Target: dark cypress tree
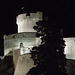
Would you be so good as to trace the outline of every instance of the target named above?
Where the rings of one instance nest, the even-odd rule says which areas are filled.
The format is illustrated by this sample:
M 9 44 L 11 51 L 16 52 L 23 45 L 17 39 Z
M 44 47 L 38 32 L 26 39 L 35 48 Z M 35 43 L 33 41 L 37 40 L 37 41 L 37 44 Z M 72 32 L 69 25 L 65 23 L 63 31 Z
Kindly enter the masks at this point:
M 66 72 L 65 66 L 66 64 L 66 59 L 64 54 L 64 50 L 65 44 L 64 45 L 65 40 L 64 42 L 63 37 L 61 33 L 60 28 L 55 25 L 56 24 L 51 24 L 50 21 L 40 21 L 36 23 L 38 25 L 34 26 L 34 28 L 37 32 L 36 35 L 37 37 L 41 37 L 41 44 L 37 47 L 33 47 L 32 51 L 31 52 L 31 56 L 33 57 L 31 57 L 34 61 L 34 65 L 35 63 L 36 67 L 34 67 L 31 69 L 30 70 L 27 75 L 67 75 Z

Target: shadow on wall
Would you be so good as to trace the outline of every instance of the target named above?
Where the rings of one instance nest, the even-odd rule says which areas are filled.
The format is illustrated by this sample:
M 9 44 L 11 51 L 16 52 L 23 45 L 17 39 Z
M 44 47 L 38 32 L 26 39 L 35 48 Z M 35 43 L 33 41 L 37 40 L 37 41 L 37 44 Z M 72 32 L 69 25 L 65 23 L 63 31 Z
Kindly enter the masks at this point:
M 75 60 L 67 60 L 67 68 L 66 66 L 67 70 L 68 75 L 75 75 Z
M 13 58 L 12 56 L 7 56 L 2 60 L 0 60 L 0 75 L 13 75 L 14 71 Z

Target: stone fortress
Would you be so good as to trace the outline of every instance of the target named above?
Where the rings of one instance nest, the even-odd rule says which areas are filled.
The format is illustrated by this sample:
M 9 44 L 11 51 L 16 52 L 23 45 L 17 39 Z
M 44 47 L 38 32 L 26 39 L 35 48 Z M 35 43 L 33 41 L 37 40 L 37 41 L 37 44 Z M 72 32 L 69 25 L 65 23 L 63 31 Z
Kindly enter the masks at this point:
M 13 60 L 15 68 L 15 70 L 14 75 L 26 75 L 26 74 L 29 70 L 30 68 L 34 67 L 34 63 L 32 59 L 30 59 L 31 55 L 29 54 L 31 49 L 33 48 L 31 47 L 38 46 L 39 45 L 41 41 L 39 37 L 38 39 L 36 36 L 36 32 L 33 28 L 35 24 L 36 26 L 36 22 L 41 21 L 42 21 L 42 17 L 43 13 L 41 12 L 37 12 L 35 13 L 30 13 L 30 16 L 27 16 L 26 13 L 18 15 L 16 18 L 16 22 L 18 26 L 18 33 L 9 35 L 4 35 L 4 56 L 13 56 Z
M 21 14 L 16 17 L 16 22 L 18 26 L 18 33 L 9 35 L 5 35 L 4 38 L 4 55 L 8 55 L 10 51 L 12 51 L 16 50 L 20 48 L 20 42 L 21 44 L 22 42 L 25 47 L 29 47 L 30 48 L 39 44 L 39 38 L 36 38 L 36 32 L 33 28 L 34 24 L 35 25 L 37 24 L 35 23 L 41 20 L 42 20 L 42 12 L 38 12 L 36 13 L 30 13 L 30 16 L 26 16 L 25 12 L 24 14 Z
M 32 59 L 30 59 L 31 55 L 30 56 L 30 51 L 32 48 L 32 47 L 40 45 L 41 40 L 39 40 L 41 39 L 36 37 L 36 32 L 33 28 L 34 25 L 36 25 L 36 22 L 44 20 L 43 19 L 43 13 L 41 12 L 37 12 L 35 13 L 30 13 L 30 14 L 28 17 L 26 13 L 20 14 L 16 17 L 16 22 L 18 26 L 18 33 L 9 35 L 4 35 L 4 56 L 13 56 L 13 60 L 15 68 L 15 70 L 14 75 L 26 75 L 26 74 L 29 70 L 30 68 L 35 67 L 34 63 Z M 66 54 L 66 58 L 68 59 L 75 60 L 75 39 L 73 36 L 72 38 L 70 37 L 68 38 L 64 38 L 66 46 L 65 48 L 65 52 L 64 53 Z M 74 72 L 75 68 L 75 67 L 72 67 L 71 69 L 72 69 L 74 73 L 75 71 Z M 73 65 L 69 64 L 70 65 L 68 70 L 69 72 L 70 70 L 70 66 L 71 66 Z

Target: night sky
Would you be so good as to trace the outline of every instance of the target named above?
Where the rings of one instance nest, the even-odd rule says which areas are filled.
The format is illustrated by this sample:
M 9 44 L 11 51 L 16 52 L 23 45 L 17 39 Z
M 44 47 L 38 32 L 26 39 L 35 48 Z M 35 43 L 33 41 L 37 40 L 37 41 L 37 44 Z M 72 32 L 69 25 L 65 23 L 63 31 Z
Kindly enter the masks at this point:
M 42 11 L 48 15 L 51 20 L 56 22 L 57 24 L 58 25 L 62 27 L 63 28 L 64 36 L 65 37 L 72 37 L 70 36 L 74 37 L 75 35 L 75 5 L 74 7 L 75 3 L 71 0 L 70 1 L 68 0 L 59 0 L 61 1 L 53 0 L 48 0 L 50 1 L 46 0 L 38 0 L 32 1 L 34 0 L 30 1 L 32 0 L 17 0 L 19 1 L 13 0 L 5 0 L 4 2 L 4 0 L 0 2 L 0 53 L 1 53 L 3 41 L 3 35 L 7 34 L 6 35 L 10 34 L 17 33 L 16 17 L 17 15 L 23 12 L 27 12 L 27 13 L 31 12 Z M 21 9 L 23 6 L 24 8 L 23 10 Z

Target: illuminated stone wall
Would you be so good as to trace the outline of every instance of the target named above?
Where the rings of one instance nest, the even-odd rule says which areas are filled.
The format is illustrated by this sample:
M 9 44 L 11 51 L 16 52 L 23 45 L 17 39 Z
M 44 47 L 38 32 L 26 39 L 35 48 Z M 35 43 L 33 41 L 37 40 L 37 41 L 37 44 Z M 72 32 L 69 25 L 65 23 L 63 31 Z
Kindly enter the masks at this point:
M 75 60 L 75 38 L 73 37 L 69 37 L 71 38 L 64 38 L 66 46 L 65 48 L 65 52 L 64 52 L 66 55 L 67 60 L 68 59 L 72 59 Z
M 36 38 L 36 33 L 34 32 L 27 32 L 29 33 L 26 32 L 24 33 L 19 33 L 6 36 L 5 34 L 4 39 L 4 55 L 6 55 L 11 51 L 15 50 L 20 49 L 20 43 L 23 43 L 24 47 L 32 48 L 33 46 L 37 46 L 41 43 L 40 42 L 39 38 Z
M 38 12 L 34 13 L 30 13 L 30 16 L 27 16 L 26 13 L 18 15 L 16 18 L 16 22 L 18 26 L 18 33 L 9 35 L 4 35 L 4 56 L 8 55 L 9 57 L 11 51 L 13 53 L 11 54 L 13 57 L 13 61 L 15 69 L 14 75 L 26 75 L 27 73 L 30 69 L 30 68 L 34 67 L 34 61 L 29 57 L 31 57 L 29 49 L 32 50 L 33 46 L 38 46 L 41 42 L 40 38 L 37 38 L 36 36 L 36 32 L 33 28 L 35 24 L 36 26 L 36 22 L 40 21 L 41 19 L 42 21 L 42 12 Z M 21 47 L 21 44 L 23 44 L 23 47 Z
M 32 56 L 29 54 L 25 54 L 27 55 L 19 56 L 16 67 L 14 74 L 15 75 L 27 75 L 28 71 L 33 67 L 35 67 L 34 62 L 30 57 Z
M 4 38 L 4 55 L 6 55 L 11 51 L 16 50 L 20 48 L 20 43 L 23 43 L 24 47 L 29 47 L 30 48 L 34 46 L 36 46 L 40 44 L 40 42 L 39 38 L 36 38 L 36 32 L 33 28 L 35 24 L 36 26 L 36 22 L 40 21 L 41 19 L 42 21 L 42 12 L 38 12 L 34 13 L 30 13 L 30 16 L 27 16 L 26 13 L 18 15 L 16 18 L 16 22 L 18 26 L 18 33 L 17 34 L 5 35 Z
M 35 24 L 36 26 L 36 22 L 38 22 L 40 20 L 42 20 L 42 12 L 38 12 L 36 13 L 30 13 L 30 16 L 26 16 L 26 13 L 18 15 L 16 19 L 16 22 L 18 26 L 18 30 L 19 34 L 21 32 L 36 32 L 33 28 Z

